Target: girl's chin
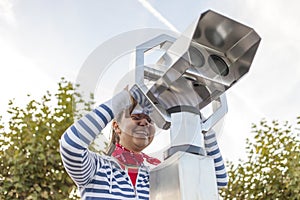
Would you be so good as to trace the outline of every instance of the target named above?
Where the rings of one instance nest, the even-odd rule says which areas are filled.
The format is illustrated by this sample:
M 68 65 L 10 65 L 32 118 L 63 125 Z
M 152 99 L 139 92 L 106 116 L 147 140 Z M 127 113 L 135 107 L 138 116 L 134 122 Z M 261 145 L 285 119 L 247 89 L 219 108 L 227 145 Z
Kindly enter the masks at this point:
M 136 146 L 143 148 L 142 147 L 144 148 L 149 145 L 149 141 L 148 138 L 136 138 L 136 143 L 135 141 Z

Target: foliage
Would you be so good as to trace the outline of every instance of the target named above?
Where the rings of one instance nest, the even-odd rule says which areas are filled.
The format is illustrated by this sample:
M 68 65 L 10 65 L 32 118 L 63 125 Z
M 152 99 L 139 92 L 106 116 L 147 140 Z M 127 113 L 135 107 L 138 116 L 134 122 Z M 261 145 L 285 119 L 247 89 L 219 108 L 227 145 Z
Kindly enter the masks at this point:
M 85 110 L 89 110 L 93 104 L 93 101 L 84 102 L 81 96 L 76 91 L 76 87 L 62 78 L 58 85 L 58 92 L 53 96 L 48 92 L 42 98 L 40 102 L 32 100 L 23 108 L 15 106 L 13 101 L 9 102 L 8 112 L 11 116 L 6 131 L 4 122 L 0 122 L 0 172 L 0 199 L 79 199 L 75 195 L 69 198 L 69 194 L 75 191 L 75 185 L 64 170 L 59 151 L 59 140 L 62 134 L 73 122 L 75 117 L 80 117 Z M 81 109 L 74 109 L 78 105 L 83 105 Z
M 267 122 L 266 120 L 262 120 L 259 125 L 252 125 L 252 131 L 255 135 L 253 141 L 247 140 L 246 145 L 247 156 L 247 161 L 241 161 L 239 164 L 235 165 L 230 161 L 227 165 L 229 178 L 230 178 L 227 189 L 225 187 L 221 192 L 221 196 L 225 199 L 261 199 L 265 200 L 272 199 L 300 199 L 300 151 L 299 128 L 291 126 L 288 122 L 280 123 L 277 121 Z M 297 124 L 300 124 L 300 118 L 299 116 Z

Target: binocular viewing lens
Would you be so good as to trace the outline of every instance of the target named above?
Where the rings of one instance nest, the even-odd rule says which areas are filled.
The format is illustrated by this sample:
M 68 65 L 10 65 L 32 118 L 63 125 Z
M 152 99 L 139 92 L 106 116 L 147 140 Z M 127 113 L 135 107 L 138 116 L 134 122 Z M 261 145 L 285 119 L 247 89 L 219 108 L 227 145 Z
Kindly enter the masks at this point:
M 220 75 L 224 76 L 228 75 L 229 71 L 229 68 L 225 61 L 220 57 L 216 55 L 210 55 L 208 59 L 208 62 L 210 67 L 216 74 L 220 74 Z

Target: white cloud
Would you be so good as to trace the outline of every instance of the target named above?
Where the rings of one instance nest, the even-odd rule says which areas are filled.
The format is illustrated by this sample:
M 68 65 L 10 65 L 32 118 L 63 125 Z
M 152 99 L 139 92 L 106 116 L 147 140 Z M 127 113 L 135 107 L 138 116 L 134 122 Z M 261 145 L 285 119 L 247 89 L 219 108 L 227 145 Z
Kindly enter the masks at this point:
M 7 23 L 7 24 L 12 25 L 14 26 L 16 23 L 15 16 L 13 10 L 13 1 L 11 0 L 0 0 L 0 21 L 2 20 Z
M 34 98 L 41 98 L 43 94 L 45 94 L 47 90 L 51 90 L 55 88 L 55 82 L 46 74 L 37 67 L 36 61 L 25 56 L 18 50 L 14 43 L 6 38 L 0 37 L 0 53 L 1 57 L 0 62 L 1 69 L 0 78 L 0 90 L 1 92 L 0 115 L 4 115 L 6 113 L 8 102 L 8 100 L 15 99 L 17 105 L 21 106 L 27 103 L 26 98 L 27 94 L 29 94 Z

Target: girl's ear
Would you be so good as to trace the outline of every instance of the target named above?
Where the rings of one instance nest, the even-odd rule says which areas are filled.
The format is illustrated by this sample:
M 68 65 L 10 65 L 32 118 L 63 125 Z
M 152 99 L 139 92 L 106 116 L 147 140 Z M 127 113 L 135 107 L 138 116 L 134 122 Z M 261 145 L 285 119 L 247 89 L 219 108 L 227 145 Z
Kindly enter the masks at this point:
M 113 129 L 115 133 L 120 134 L 121 132 L 121 131 L 117 122 L 115 121 L 113 121 L 112 124 Z

